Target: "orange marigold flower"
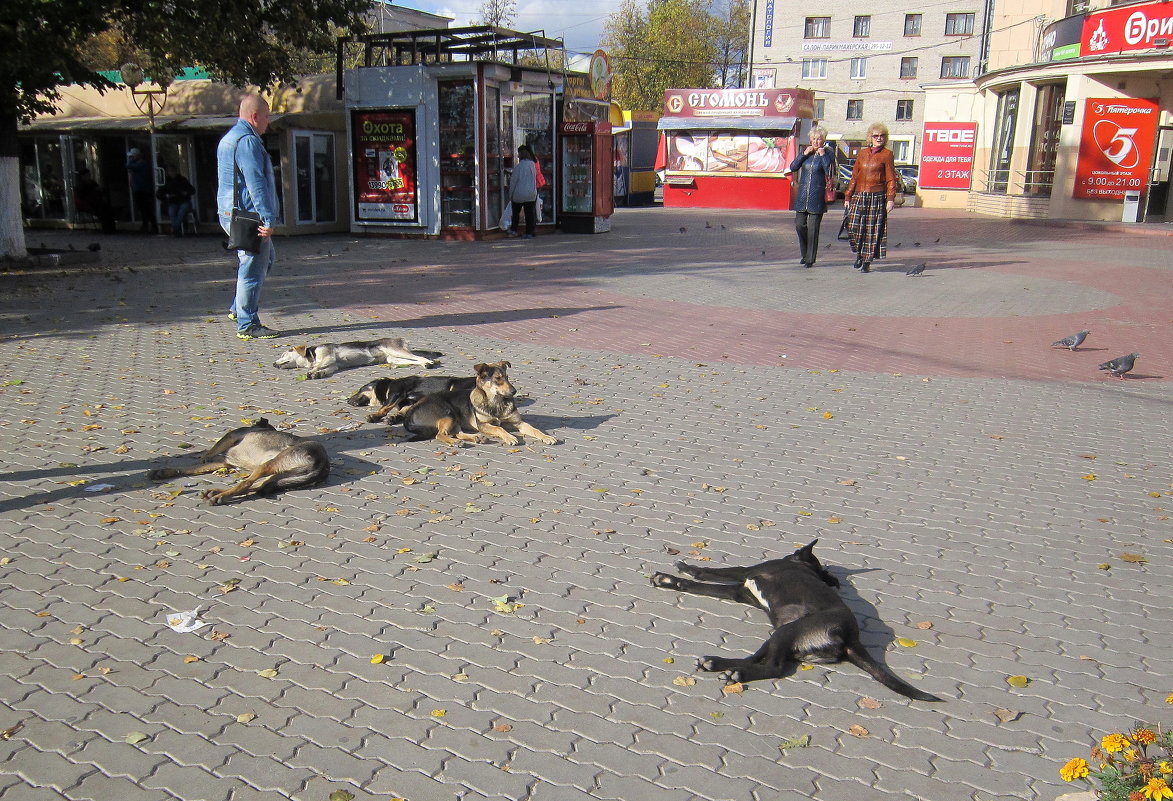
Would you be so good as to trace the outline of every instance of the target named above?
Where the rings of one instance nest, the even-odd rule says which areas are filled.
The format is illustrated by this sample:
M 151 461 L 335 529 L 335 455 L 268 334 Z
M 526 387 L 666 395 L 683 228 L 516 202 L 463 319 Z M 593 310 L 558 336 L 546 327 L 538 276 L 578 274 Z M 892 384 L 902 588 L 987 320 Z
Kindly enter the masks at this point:
M 1122 755 L 1125 760 L 1131 762 L 1136 760 L 1138 756 L 1138 752 L 1133 749 L 1126 749 Z
M 1089 767 L 1087 761 L 1079 757 L 1069 760 L 1059 771 L 1060 777 L 1065 781 L 1069 782 L 1078 779 L 1087 777 L 1089 774 Z
M 1154 743 L 1157 739 L 1156 735 L 1152 730 L 1145 728 L 1138 728 L 1133 733 L 1133 738 L 1138 744 L 1147 745 Z
M 1173 763 L 1167 761 L 1163 761 L 1158 765 L 1160 772 L 1167 774 L 1173 773 Z
M 1122 751 L 1131 744 L 1127 738 L 1123 735 L 1118 733 L 1114 733 L 1102 737 L 1101 744 L 1103 750 L 1109 753 L 1116 753 Z
M 1173 789 L 1170 788 L 1164 779 L 1158 778 L 1151 778 L 1142 789 L 1143 797 L 1152 801 L 1167 801 L 1173 798 Z
M 1131 791 L 1128 797 L 1128 801 L 1145 801 L 1144 793 L 1141 790 Z

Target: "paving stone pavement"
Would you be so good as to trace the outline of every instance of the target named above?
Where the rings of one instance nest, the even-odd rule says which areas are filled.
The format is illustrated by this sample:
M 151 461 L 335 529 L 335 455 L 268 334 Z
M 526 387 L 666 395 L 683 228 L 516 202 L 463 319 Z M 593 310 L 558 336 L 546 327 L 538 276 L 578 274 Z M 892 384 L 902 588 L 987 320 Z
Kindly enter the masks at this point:
M 645 209 L 619 211 L 612 234 L 469 243 L 318 237 L 281 239 L 262 314 L 285 338 L 241 343 L 224 317 L 234 276 L 215 239 L 103 237 L 100 265 L 0 274 L 0 442 L 6 455 L 0 494 L 0 800 L 323 801 L 343 789 L 359 800 L 662 801 L 1053 800 L 1064 788 L 1057 769 L 1103 734 L 1140 720 L 1171 725 L 1173 488 L 1172 237 L 1111 226 L 1039 226 L 910 208 L 893 219 L 893 256 L 873 275 L 854 274 L 843 244 L 826 243 L 816 269 L 799 269 L 788 214 Z M 718 678 L 693 671 L 696 656 L 752 652 L 769 633 L 761 611 L 651 587 L 647 577 L 680 559 L 745 564 L 779 556 L 815 538 L 876 656 L 945 703 L 908 702 L 849 665 L 820 666 L 726 695 Z M 526 418 L 562 442 L 454 448 L 411 442 L 342 402 L 358 386 L 391 370 L 374 366 L 311 382 L 270 365 L 288 345 L 384 336 L 446 353 L 437 371 L 466 375 L 475 361 L 509 359 Z M 333 470 L 325 486 L 213 508 L 198 493 L 230 482 L 223 474 L 151 483 L 148 469 L 204 449 L 227 430 L 259 416 L 326 444 Z M 1142 354 L 1130 379 L 1109 380 L 1095 365 L 1132 349 Z M 166 627 L 168 613 L 195 610 L 209 626 L 183 635 Z M 92 234 L 36 232 L 32 239 L 82 250 Z M 1079 352 L 1049 348 L 1050 341 L 1086 327 L 1093 332 Z M 920 260 L 930 264 L 922 279 L 902 275 Z M 806 734 L 809 747 L 778 748 Z

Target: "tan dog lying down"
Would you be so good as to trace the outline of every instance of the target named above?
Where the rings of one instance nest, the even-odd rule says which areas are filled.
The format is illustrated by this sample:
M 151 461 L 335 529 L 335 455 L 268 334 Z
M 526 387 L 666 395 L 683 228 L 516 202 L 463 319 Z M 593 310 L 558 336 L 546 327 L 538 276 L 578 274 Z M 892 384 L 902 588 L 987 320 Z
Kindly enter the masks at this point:
M 395 337 L 364 342 L 355 341 L 338 344 L 330 343 L 295 347 L 283 353 L 274 363 L 275 367 L 283 369 L 308 369 L 307 379 L 327 378 L 340 370 L 376 364 L 385 364 L 393 366 L 421 366 L 427 368 L 433 367 L 435 357 L 443 355 L 435 352 L 413 352 L 407 348 L 402 338 Z

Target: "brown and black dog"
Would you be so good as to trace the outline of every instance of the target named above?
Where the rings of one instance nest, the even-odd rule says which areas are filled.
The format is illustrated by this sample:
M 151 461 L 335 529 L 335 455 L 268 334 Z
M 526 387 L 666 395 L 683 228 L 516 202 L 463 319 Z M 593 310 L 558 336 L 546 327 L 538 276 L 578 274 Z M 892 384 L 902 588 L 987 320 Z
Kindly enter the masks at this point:
M 824 569 L 812 552 L 816 540 L 784 557 L 748 567 L 715 568 L 676 563 L 676 570 L 693 578 L 688 579 L 657 572 L 650 579 L 653 586 L 744 603 L 766 610 L 774 629 L 772 634 L 756 653 L 746 658 L 707 656 L 697 661 L 701 670 L 720 673 L 727 683 L 782 678 L 796 662 L 833 663 L 846 659 L 890 689 L 915 700 L 938 701 L 942 699 L 908 684 L 871 656 L 861 642 L 860 630 L 855 616 L 836 591 L 840 581 Z
M 259 496 L 271 494 L 279 490 L 295 489 L 319 484 L 327 478 L 330 468 L 329 455 L 319 442 L 274 429 L 265 418 L 261 418 L 252 425 L 235 429 L 227 433 L 200 457 L 200 464 L 187 468 L 164 468 L 153 470 L 147 475 L 152 481 L 211 473 L 222 468 L 230 467 L 249 471 L 249 476 L 234 486 L 224 491 L 206 490 L 200 496 L 213 505 L 223 504 L 230 499 L 253 491 Z
M 493 437 L 508 445 L 515 445 L 519 441 L 505 429 L 510 428 L 527 437 L 533 436 L 546 444 L 555 444 L 557 440 L 522 420 L 514 401 L 516 391 L 507 374 L 510 362 L 503 362 L 475 364 L 475 384 L 471 391 L 457 389 L 425 396 L 403 412 L 403 424 L 412 441 L 435 439 L 449 445 L 457 445 L 461 442 L 481 442 L 484 435 Z
M 355 407 L 368 406 L 379 406 L 378 410 L 367 417 L 368 422 L 379 422 L 385 419 L 389 423 L 396 422 L 409 407 L 427 395 L 456 390 L 470 392 L 475 388 L 476 377 L 422 376 L 405 376 L 397 378 L 378 378 L 364 385 L 347 400 L 348 404 Z

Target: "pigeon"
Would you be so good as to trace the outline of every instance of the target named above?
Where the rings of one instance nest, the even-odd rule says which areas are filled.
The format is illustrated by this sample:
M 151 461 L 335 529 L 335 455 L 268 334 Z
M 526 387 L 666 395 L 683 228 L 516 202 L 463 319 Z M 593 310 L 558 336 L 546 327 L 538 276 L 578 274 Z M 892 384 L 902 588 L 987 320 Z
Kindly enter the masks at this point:
M 687 228 L 682 226 L 679 230 L 681 234 L 682 234 L 686 233 L 687 229 Z
M 934 243 L 939 243 L 941 239 L 941 237 L 937 237 L 934 241 Z
M 1079 345 L 1083 343 L 1090 331 L 1083 330 L 1052 343 L 1052 347 L 1065 347 L 1073 351 L 1077 349 Z
M 98 252 L 101 248 L 101 243 L 95 242 L 88 245 L 87 248 L 90 252 Z
M 1113 375 L 1123 380 L 1125 374 L 1133 369 L 1135 360 L 1139 357 L 1139 353 L 1131 353 L 1123 356 L 1117 357 L 1099 365 L 1099 370 L 1108 370 Z
M 926 263 L 922 263 L 912 268 L 906 272 L 906 276 L 910 276 L 914 277 L 922 275 L 926 268 Z
M 712 228 L 710 222 L 706 221 L 705 226 L 706 229 Z
M 921 242 L 915 242 L 913 243 L 914 247 L 919 247 L 921 246 Z

